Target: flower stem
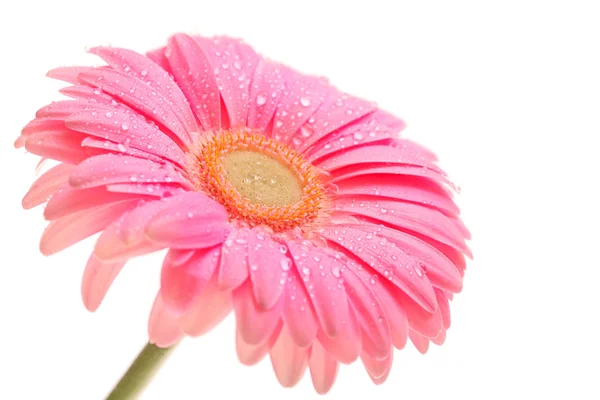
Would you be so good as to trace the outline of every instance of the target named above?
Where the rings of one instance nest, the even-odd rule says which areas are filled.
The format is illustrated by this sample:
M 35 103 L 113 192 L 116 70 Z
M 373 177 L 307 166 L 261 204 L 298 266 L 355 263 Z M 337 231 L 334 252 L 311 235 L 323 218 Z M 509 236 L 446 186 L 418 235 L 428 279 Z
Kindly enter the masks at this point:
M 130 400 L 135 399 L 139 396 L 168 357 L 177 345 L 174 345 L 168 348 L 160 348 L 153 344 L 148 343 L 142 350 L 126 372 L 105 400 Z

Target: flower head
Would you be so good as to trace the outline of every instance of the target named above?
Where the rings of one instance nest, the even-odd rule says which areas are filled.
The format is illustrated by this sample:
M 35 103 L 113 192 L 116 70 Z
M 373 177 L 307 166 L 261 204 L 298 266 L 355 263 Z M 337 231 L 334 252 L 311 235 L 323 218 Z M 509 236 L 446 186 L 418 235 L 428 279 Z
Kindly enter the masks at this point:
M 121 48 L 97 48 L 90 50 L 107 62 L 105 66 L 58 68 L 48 74 L 73 85 L 60 90 L 73 100 L 62 100 L 41 108 L 16 141 L 16 146 L 58 163 L 34 183 L 22 202 L 26 209 L 48 202 L 44 214 L 50 222 L 41 239 L 41 252 L 51 255 L 94 234 L 101 233 L 84 272 L 82 291 L 85 307 L 95 311 L 121 268 L 133 257 L 167 248 L 159 290 L 149 320 L 149 339 L 160 346 L 170 346 L 185 335 L 198 336 L 208 331 L 233 309 L 236 317 L 238 354 L 241 362 L 253 365 L 269 353 L 279 383 L 292 387 L 309 367 L 316 391 L 326 393 L 334 382 L 339 363 L 350 363 L 360 358 L 374 383 L 384 382 L 392 366 L 393 348 L 402 349 L 409 338 L 420 352 L 426 352 L 430 343 L 443 344 L 450 324 L 449 299 L 461 290 L 469 235 L 460 220 L 450 184 L 431 151 L 398 136 L 405 123 L 368 102 L 337 91 L 324 79 L 305 75 L 264 58 L 243 42 L 225 37 L 207 38 L 177 34 L 170 38 L 167 46 L 143 55 Z

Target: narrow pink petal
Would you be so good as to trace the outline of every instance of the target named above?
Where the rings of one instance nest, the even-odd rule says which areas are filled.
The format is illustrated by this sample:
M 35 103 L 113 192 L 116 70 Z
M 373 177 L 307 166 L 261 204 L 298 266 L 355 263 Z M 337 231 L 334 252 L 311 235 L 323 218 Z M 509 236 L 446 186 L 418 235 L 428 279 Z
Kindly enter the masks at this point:
M 147 52 L 146 55 L 149 59 L 153 61 L 170 74 L 172 75 L 172 71 L 165 53 L 167 48 L 163 46 L 154 50 Z
M 351 252 L 368 266 L 372 267 L 378 274 L 371 279 L 377 279 L 381 277 L 388 280 L 397 286 L 426 310 L 433 311 L 437 307 L 433 287 L 416 261 L 393 243 L 384 238 L 349 227 L 329 227 L 322 230 L 321 235 L 330 241 L 339 245 Z
M 370 197 L 369 201 L 376 202 L 378 198 L 384 197 L 419 204 L 428 207 L 432 207 L 449 216 L 455 217 L 459 214 L 459 209 L 453 201 L 446 189 L 434 181 L 426 178 L 410 176 L 378 175 L 380 176 L 360 176 L 337 182 L 339 190 L 338 195 L 343 196 L 355 196 L 366 195 Z
M 71 86 L 59 89 L 59 92 L 64 95 L 73 99 L 99 105 L 100 107 L 113 108 L 117 108 L 120 110 L 128 110 L 133 113 L 133 110 L 123 104 L 118 102 L 111 96 L 103 92 L 101 89 L 83 85 L 79 85 L 75 86 Z
M 166 160 L 153 154 L 114 142 L 109 140 L 105 140 L 89 136 L 81 141 L 81 148 L 91 153 L 84 158 L 88 158 L 95 155 L 110 153 L 122 155 L 126 155 L 156 162 L 156 163 L 163 164 L 167 163 Z
M 81 73 L 78 77 L 85 83 L 99 87 L 103 90 L 166 128 L 171 132 L 184 144 L 188 144 L 191 141 L 189 133 L 195 129 L 187 119 L 187 116 L 178 105 L 172 104 L 166 97 L 152 89 L 149 85 L 138 79 L 131 76 L 126 73 L 113 70 L 94 69 L 94 70 Z
M 144 195 L 151 195 L 160 198 L 166 198 L 172 196 L 176 196 L 188 192 L 189 190 L 182 188 L 181 185 L 174 183 L 150 183 L 138 182 L 136 183 L 119 183 L 106 185 L 106 189 L 110 192 Z
M 413 331 L 409 331 L 409 337 L 411 341 L 415 347 L 421 354 L 425 354 L 428 351 L 429 347 L 429 339 Z
M 391 334 L 392 343 L 397 349 L 401 349 L 405 347 L 408 338 L 409 324 L 407 315 L 403 305 L 394 297 L 395 289 L 392 285 L 380 284 L 382 285 L 374 285 L 373 290 L 386 314 Z
M 116 109 L 114 106 L 107 105 L 96 102 L 92 102 L 88 100 L 60 100 L 62 101 L 57 101 L 43 107 L 36 112 L 36 118 L 55 119 L 63 120 L 75 113 L 87 111 L 89 110 L 99 112 L 103 110 L 111 111 Z
M 136 199 L 140 200 L 149 197 L 145 196 L 124 194 L 125 193 L 109 193 L 106 189 L 101 187 L 86 189 L 75 189 L 68 186 L 63 186 L 57 190 L 48 202 L 44 213 L 44 217 L 49 220 L 53 220 L 81 211 L 90 209 L 94 207 L 123 201 Z
M 311 148 L 307 150 L 308 158 L 312 163 L 333 153 L 346 150 L 353 147 L 362 146 L 371 143 L 386 141 L 389 143 L 391 138 L 397 138 L 401 130 L 405 127 L 404 122 L 394 117 L 394 123 L 387 124 L 383 122 L 388 119 L 387 114 L 377 109 L 366 116 L 355 121 L 351 124 L 345 126 L 311 144 Z
M 221 126 L 220 105 L 220 95 L 214 73 L 209 61 L 197 42 L 189 36 L 184 34 L 176 34 L 170 38 L 166 51 L 166 55 L 175 80 L 189 101 L 193 111 L 202 125 L 205 131 L 212 130 L 219 130 Z
M 251 345 L 258 345 L 268 340 L 280 321 L 282 301 L 274 307 L 265 311 L 259 309 L 254 299 L 250 282 L 247 282 L 233 291 L 233 303 L 235 312 L 237 328 L 241 335 L 243 341 Z
M 82 148 L 81 142 L 87 137 L 81 133 L 70 131 L 66 130 L 52 132 L 52 131 L 29 135 L 25 141 L 25 149 L 32 154 L 70 164 L 77 164 L 86 158 L 95 155 L 101 154 L 104 152 L 96 149 Z
M 255 365 L 263 359 L 272 347 L 279 336 L 283 324 L 280 322 L 273 332 L 270 339 L 258 345 L 251 345 L 245 342 L 244 341 L 240 332 L 236 329 L 236 352 L 241 363 L 248 366 Z
M 210 281 L 218 264 L 220 253 L 217 248 L 212 247 L 193 251 L 193 255 L 189 256 L 190 250 L 170 250 L 164 260 L 161 272 L 161 291 L 163 300 L 166 305 L 175 312 L 180 313 L 184 313 L 190 311 L 196 300 L 206 288 Z M 182 258 L 183 255 L 187 256 Z
M 183 330 L 187 335 L 194 336 L 199 336 L 204 334 L 214 327 L 228 315 L 232 308 L 231 293 L 220 291 L 216 284 L 216 279 L 213 278 L 203 289 L 199 294 L 188 312 L 181 317 L 180 323 Z
M 296 142 L 292 141 L 292 137 L 320 106 L 329 92 L 328 85 L 325 80 L 312 76 L 307 76 L 287 68 L 282 71 L 285 86 L 280 97 L 280 103 L 275 113 L 273 125 L 272 137 L 281 142 L 290 144 L 293 148 L 302 144 L 302 140 L 296 136 Z
M 90 71 L 95 68 L 89 67 L 60 67 L 51 70 L 46 73 L 46 76 L 50 78 L 64 81 L 69 83 L 76 84 L 80 84 L 78 77 L 80 73 Z
M 392 296 L 404 310 L 407 317 L 410 330 L 414 331 L 426 337 L 431 338 L 436 337 L 443 328 L 443 321 L 440 308 L 439 306 L 434 312 L 428 312 L 410 298 L 404 293 L 389 286 L 388 289 L 393 294 Z
M 62 131 L 66 130 L 63 119 L 47 118 L 44 117 L 40 118 L 36 117 L 27 124 L 21 131 L 21 135 L 26 137 L 32 134 L 43 132 L 51 132 Z
M 249 86 L 260 58 L 251 47 L 239 40 L 225 37 L 206 38 L 197 36 L 195 39 L 203 50 L 213 69 L 217 84 L 228 113 L 231 128 L 245 127 L 248 113 L 249 93 Z
M 176 201 L 178 196 L 174 196 L 161 200 L 148 202 L 139 206 L 109 226 L 101 235 L 96 243 L 95 252 L 100 258 L 108 260 L 115 260 L 125 258 L 129 258 L 140 255 L 145 254 L 164 248 L 164 246 L 157 245 L 149 242 L 145 235 L 145 229 L 152 217 L 168 206 L 171 202 Z
M 61 163 L 51 168 L 36 180 L 22 200 L 22 204 L 23 208 L 28 209 L 32 208 L 45 202 L 52 196 L 56 190 L 67 182 L 74 167 L 72 165 Z
M 183 93 L 168 72 L 164 70 L 161 66 L 144 56 L 131 50 L 120 48 L 97 47 L 90 50 L 90 52 L 99 56 L 113 68 L 135 77 L 148 85 L 162 95 L 181 117 L 187 132 L 197 132 L 198 128 L 195 123 L 195 119 L 187 100 Z
M 285 387 L 292 387 L 296 385 L 302 377 L 307 366 L 308 360 L 308 350 L 298 347 L 294 342 L 289 333 L 286 326 L 284 325 L 277 340 L 270 351 L 270 358 L 277 378 L 280 384 Z
M 459 271 L 456 267 L 447 257 L 434 247 L 410 234 L 398 230 L 375 224 L 363 223 L 350 226 L 375 235 L 384 237 L 394 243 L 398 247 L 417 260 L 419 265 L 434 287 L 459 293 L 462 288 L 462 278 Z
M 146 235 L 152 241 L 158 244 L 173 248 L 203 248 L 212 246 L 222 243 L 231 231 L 226 210 L 221 205 L 200 192 L 188 192 L 178 196 L 172 201 L 165 205 L 165 208 L 153 216 L 146 227 Z
M 124 152 L 130 147 L 159 157 L 181 166 L 185 166 L 185 156 L 183 152 L 171 138 L 160 131 L 156 125 L 150 125 L 139 116 L 135 114 L 121 110 L 114 109 L 106 111 L 90 110 L 71 114 L 65 121 L 67 128 L 117 143 L 119 152 Z
M 434 338 L 430 338 L 431 342 L 439 346 L 443 345 L 446 339 L 446 333 L 447 333 L 445 329 L 444 329 Z
M 436 171 L 441 170 L 434 163 L 436 159 L 435 155 L 424 148 L 410 141 L 399 139 L 388 144 L 375 144 L 363 146 L 353 147 L 345 151 L 336 153 L 315 163 L 319 167 L 328 171 L 333 171 L 345 167 L 366 162 L 373 163 L 404 164 L 430 168 Z
M 269 234 L 259 229 L 253 229 L 248 236 L 248 262 L 253 291 L 257 305 L 260 309 L 264 310 L 269 309 L 279 302 L 280 297 L 284 290 L 289 268 L 291 261 L 286 254 L 287 252 L 286 246 L 273 240 Z
M 361 359 L 366 370 L 373 382 L 377 385 L 384 383 L 388 376 L 391 370 L 393 362 L 393 351 L 391 351 L 388 357 L 383 359 L 376 359 L 370 356 L 364 352 L 361 355 Z
M 361 336 L 359 323 L 357 320 L 356 314 L 350 306 L 346 326 L 346 328 L 340 334 L 333 338 L 328 337 L 321 329 L 318 334 L 318 340 L 328 353 L 340 362 L 345 364 L 349 364 L 355 361 L 359 356 L 361 349 Z
M 250 89 L 249 107 L 247 124 L 249 128 L 265 131 L 272 119 L 281 97 L 283 85 L 283 67 L 279 64 L 267 60 L 261 59 L 258 63 Z
M 241 285 L 248 277 L 249 273 L 248 264 L 248 238 L 250 231 L 247 229 L 233 229 L 225 241 L 222 250 L 221 263 L 218 274 L 218 285 L 221 290 L 225 291 L 229 291 L 234 289 Z
M 305 127 L 308 131 L 302 131 L 298 133 L 292 138 L 292 142 L 298 138 L 303 142 L 298 148 L 302 152 L 318 141 L 325 138 L 332 132 L 344 126 L 353 124 L 356 120 L 375 110 L 375 104 L 340 92 L 334 89 L 332 89 L 324 102 L 311 117 L 308 123 Z
M 179 325 L 178 317 L 169 310 L 164 303 L 160 291 L 157 295 L 151 311 L 148 326 L 149 341 L 159 347 L 164 348 L 170 347 L 179 341 L 183 337 L 183 333 Z
M 350 302 L 356 314 L 356 316 L 361 328 L 362 344 L 362 350 L 374 358 L 380 359 L 388 357 L 392 346 L 388 318 L 378 299 L 366 283 L 359 278 L 352 269 L 346 269 L 344 275 L 344 281 Z
M 286 325 L 293 340 L 300 348 L 305 348 L 312 344 L 316 337 L 319 329 L 319 324 L 315 314 L 311 299 L 297 271 L 293 268 L 290 260 L 290 264 L 285 268 L 290 269 L 286 284 L 286 289 L 283 301 L 283 320 Z
M 438 211 L 430 208 L 414 204 L 383 199 L 379 199 L 374 203 L 365 201 L 359 198 L 347 198 L 343 197 L 335 199 L 334 206 L 336 211 L 368 217 L 390 225 L 399 229 L 412 231 L 457 249 L 468 255 L 472 255 L 465 243 L 464 236 L 454 224 L 450 218 Z
M 392 164 L 388 165 L 381 163 L 362 163 L 341 168 L 334 171 L 332 182 L 338 182 L 360 176 L 367 176 L 377 180 L 378 177 L 393 176 L 400 178 L 403 176 L 417 176 L 431 179 L 441 184 L 446 185 L 455 190 L 454 185 L 449 181 L 446 175 L 442 172 L 419 166 L 404 164 Z
M 93 252 L 88 261 L 83 274 L 82 285 L 81 290 L 83 302 L 85 306 L 88 310 L 93 312 L 98 308 L 105 296 L 108 289 L 125 264 L 127 260 L 123 260 L 114 262 L 110 261 L 101 261 Z
M 41 238 L 40 245 L 40 251 L 47 256 L 58 252 L 102 230 L 118 218 L 125 212 L 135 207 L 137 201 L 125 201 L 78 212 L 69 215 L 52 221 L 45 230 Z
M 325 333 L 331 337 L 337 336 L 344 328 L 344 322 L 348 317 L 348 298 L 344 289 L 341 277 L 344 272 L 344 264 L 337 258 L 316 247 L 302 244 L 291 241 L 286 242 L 292 256 L 298 272 L 311 299 L 321 326 Z
M 449 302 L 446 296 L 442 292 L 441 290 L 436 289 L 436 296 L 442 318 L 442 323 L 445 330 L 449 330 L 451 323 L 451 318 Z
M 80 163 L 73 171 L 70 177 L 69 182 L 72 187 L 82 189 L 118 183 L 147 183 L 151 184 L 156 183 L 167 183 L 180 184 L 185 187 L 191 188 L 191 184 L 177 171 L 170 165 L 158 164 L 151 161 L 128 156 L 111 154 L 106 154 L 89 158 Z
M 339 364 L 336 359 L 331 356 L 327 352 L 317 340 L 312 347 L 309 362 L 309 366 L 313 385 L 318 394 L 325 394 L 330 390 L 334 383 L 337 375 Z

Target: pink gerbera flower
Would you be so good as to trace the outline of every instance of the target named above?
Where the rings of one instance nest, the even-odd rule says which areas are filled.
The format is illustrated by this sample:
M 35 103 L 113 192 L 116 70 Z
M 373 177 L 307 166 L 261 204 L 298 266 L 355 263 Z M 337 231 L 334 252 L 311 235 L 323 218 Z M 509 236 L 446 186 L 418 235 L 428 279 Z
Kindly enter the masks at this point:
M 305 75 L 264 58 L 240 41 L 224 37 L 208 38 L 177 34 L 170 38 L 167 46 L 144 55 L 120 48 L 92 48 L 108 65 L 99 67 L 70 67 L 51 70 L 48 75 L 73 84 L 60 92 L 74 100 L 61 100 L 40 109 L 15 143 L 31 153 L 60 162 L 35 181 L 22 203 L 26 209 L 48 202 L 43 215 L 51 221 L 41 240 L 41 251 L 48 256 L 101 231 L 84 273 L 82 293 L 85 306 L 92 311 L 98 307 L 113 280 L 129 258 L 168 248 L 162 269 L 161 286 L 150 315 L 149 339 L 160 347 L 169 347 L 186 335 L 197 336 L 207 332 L 234 309 L 237 326 L 237 351 L 242 364 L 255 364 L 268 353 L 278 380 L 284 386 L 296 385 L 308 366 L 316 391 L 325 394 L 332 386 L 340 363 L 350 363 L 360 358 L 373 382 L 382 383 L 391 371 L 393 348 L 402 349 L 409 338 L 420 352 L 425 353 L 430 343 L 443 344 L 450 324 L 449 299 L 461 290 L 469 235 L 460 220 L 451 185 L 430 151 L 397 135 L 405 124 L 368 102 L 340 92 L 323 79 Z

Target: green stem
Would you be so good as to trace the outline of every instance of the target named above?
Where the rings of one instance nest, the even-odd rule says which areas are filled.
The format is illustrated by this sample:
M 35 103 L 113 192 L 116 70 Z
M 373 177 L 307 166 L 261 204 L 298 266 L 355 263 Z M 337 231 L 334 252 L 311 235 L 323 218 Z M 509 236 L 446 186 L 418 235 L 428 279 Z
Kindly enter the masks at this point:
M 148 343 L 142 350 L 118 383 L 105 400 L 129 400 L 136 399 L 142 392 L 170 354 L 177 345 L 174 345 L 168 348 L 160 348 L 153 344 Z

